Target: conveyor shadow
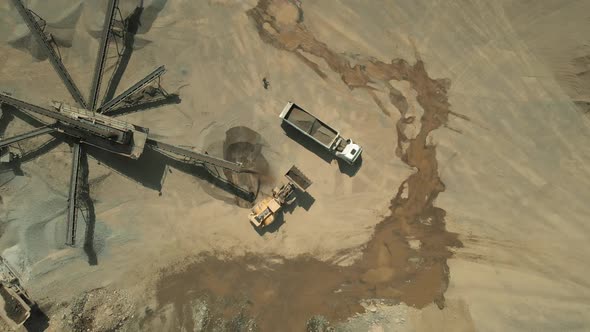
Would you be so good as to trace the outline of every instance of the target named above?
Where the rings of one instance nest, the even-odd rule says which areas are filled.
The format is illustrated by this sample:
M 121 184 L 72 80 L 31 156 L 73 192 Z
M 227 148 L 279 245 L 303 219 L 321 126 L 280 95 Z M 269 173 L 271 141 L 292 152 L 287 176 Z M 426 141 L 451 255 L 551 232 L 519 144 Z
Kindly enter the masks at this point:
M 84 145 L 81 147 L 80 164 L 80 186 L 78 194 L 80 201 L 85 207 L 84 212 L 85 210 L 84 218 L 86 223 L 83 249 L 87 256 L 89 265 L 93 266 L 98 264 L 97 254 L 94 247 L 94 237 L 96 218 L 94 203 L 90 195 L 89 176 L 89 172 L 88 157 L 86 151 L 88 146 Z
M 156 151 L 146 148 L 140 157 L 136 160 L 120 155 L 116 154 L 91 146 L 87 146 L 87 153 L 100 164 L 108 168 L 116 173 L 133 181 L 149 189 L 157 191 L 161 191 L 163 181 L 166 168 L 166 163 Z
M 12 110 L 9 110 L 7 106 L 9 105 L 2 105 L 1 109 L 0 110 L 0 136 L 4 136 L 4 134 L 9 124 L 14 118 L 14 116 Z M 7 107 L 7 108 L 5 112 L 4 108 Z
M 174 104 L 178 104 L 182 101 L 178 94 L 169 94 L 164 98 L 146 102 L 139 104 L 126 107 L 122 107 L 106 113 L 107 116 L 115 117 L 133 113 L 140 111 L 143 111 L 159 107 L 165 105 Z
M 2 116 L 3 120 L 0 120 L 0 126 L 1 133 L 5 133 L 4 132 L 11 121 L 15 118 L 17 118 L 30 125 L 36 128 L 46 126 L 47 124 L 26 112 L 7 104 L 1 104 Z M 47 134 L 56 137 L 64 137 L 56 132 Z M 3 118 L 6 117 L 6 120 Z
M 115 95 L 117 89 L 128 65 L 132 54 L 134 50 L 133 46 L 135 42 L 135 36 L 139 29 L 141 15 L 144 9 L 141 3 L 125 20 L 125 25 L 126 29 L 123 42 L 123 50 L 119 57 L 114 71 L 109 82 L 103 99 L 102 104 L 111 100 Z
M 255 198 L 255 194 L 231 182 L 221 174 L 225 174 L 220 169 L 217 171 L 211 166 L 204 164 L 199 165 L 185 162 L 177 159 L 169 155 L 159 152 L 165 160 L 166 164 L 184 173 L 195 176 L 229 193 L 249 202 L 253 202 Z
M 3 116 L 8 116 L 6 123 L 0 123 L 0 125 L 5 125 L 1 132 L 3 133 L 8 125 L 8 122 L 14 120 L 12 119 L 17 118 L 30 125 L 36 128 L 42 127 L 48 124 L 40 120 L 26 112 L 7 104 L 1 104 L 0 108 L 1 108 L 3 112 Z M 62 139 L 65 137 L 62 133 L 56 131 L 46 134 L 55 138 Z
M 168 166 L 190 175 L 197 177 L 210 183 L 232 194 L 249 201 L 253 201 L 254 194 L 230 182 L 222 176 L 223 172 L 216 172 L 204 166 L 185 162 L 153 149 L 146 147 L 140 158 L 134 160 L 127 157 L 114 154 L 108 152 L 88 145 L 88 153 L 101 164 L 115 172 L 149 189 L 161 192 L 166 172 Z
M 19 164 L 25 163 L 33 160 L 40 156 L 49 152 L 64 142 L 60 139 L 52 138 L 44 143 L 40 146 L 23 154 L 18 160 Z
M 34 149 L 26 152 L 18 158 L 10 163 L 12 168 L 16 175 L 22 176 L 24 174 L 21 168 L 21 164 L 31 161 L 44 154 L 49 152 L 61 144 L 66 138 L 59 132 L 48 133 L 52 138 Z M 4 133 L 11 120 L 17 118 L 34 127 L 41 127 L 46 125 L 46 124 L 27 113 L 7 104 L 2 104 L 1 107 L 2 113 L 2 117 L 0 120 L 0 132 Z

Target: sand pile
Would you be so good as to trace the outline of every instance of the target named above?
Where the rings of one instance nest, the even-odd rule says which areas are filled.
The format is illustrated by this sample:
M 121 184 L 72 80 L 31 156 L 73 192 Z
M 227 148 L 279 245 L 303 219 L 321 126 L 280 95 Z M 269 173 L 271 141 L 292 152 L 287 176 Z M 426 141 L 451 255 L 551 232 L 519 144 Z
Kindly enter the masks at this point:
M 247 223 L 247 210 L 235 205 L 235 195 L 225 193 L 221 201 L 206 189 L 218 186 L 191 171 L 167 169 L 163 195 L 90 160 L 90 193 L 95 202 L 97 229 L 103 226 L 104 249 L 97 253 L 98 265 L 90 266 L 81 248 L 63 248 L 64 209 L 69 169 L 69 148 L 64 144 L 21 165 L 24 172 L 2 187 L 0 247 L 25 276 L 34 297 L 61 302 L 101 286 L 114 285 L 131 291 L 130 297 L 150 308 L 137 307 L 145 321 L 125 320 L 130 330 L 164 330 L 197 325 L 203 316 L 199 308 L 224 309 L 239 321 L 251 312 L 263 312 L 256 325 L 286 328 L 284 316 L 301 328 L 315 313 L 335 309 L 325 315 L 333 326 L 346 315 L 369 310 L 349 326 L 381 329 L 405 317 L 404 329 L 570 330 L 587 328 L 590 290 L 588 283 L 587 224 L 590 177 L 589 125 L 571 100 L 587 103 L 585 30 L 587 3 L 566 1 L 529 3 L 478 1 L 424 3 L 378 0 L 368 3 L 350 0 L 312 2 L 255 0 L 250 1 L 146 2 L 136 51 L 130 58 L 119 91 L 163 63 L 169 69 L 164 80 L 171 91 L 181 91 L 182 103 L 127 115 L 125 119 L 150 128 L 168 141 L 253 164 L 265 159 L 267 180 L 236 176 L 233 182 L 261 191 L 282 180 L 282 173 L 295 163 L 314 183 L 309 192 L 315 201 L 306 209 L 299 207 L 285 213 L 285 223 L 275 231 L 260 235 Z M 62 0 L 50 9 L 40 0 L 30 5 L 47 19 L 62 44 L 64 61 L 85 92 L 96 53 L 97 4 Z M 277 114 L 290 99 L 364 146 L 363 165 L 353 176 L 283 133 Z M 14 26 L 8 5 L 1 4 L 4 45 L 1 49 L 0 88 L 10 87 L 17 97 L 40 103 L 51 97 L 69 98 L 49 65 L 8 44 L 27 37 L 22 24 Z M 387 308 L 359 307 L 358 298 L 378 297 L 415 304 L 423 309 L 391 311 Z M 356 265 L 365 250 L 375 253 L 366 265 Z M 123 1 L 123 12 L 132 13 L 136 2 Z M 446 248 L 457 241 L 449 232 L 456 233 L 464 248 Z M 304 290 L 312 287 L 313 304 L 306 301 Z M 248 283 L 247 291 L 236 291 L 237 281 Z M 25 130 L 25 125 L 10 125 L 6 131 Z M 261 78 L 270 80 L 270 89 L 264 89 Z M 155 276 L 163 268 L 166 279 Z M 190 306 L 206 298 L 210 303 Z
M 223 157 L 227 160 L 242 163 L 243 166 L 254 171 L 251 173 L 244 173 L 238 174 L 225 170 L 225 174 L 229 181 L 253 193 L 253 198 L 256 197 L 260 190 L 261 183 L 269 173 L 269 165 L 262 153 L 263 143 L 261 135 L 245 126 L 230 128 L 226 133 L 226 137 L 223 144 Z M 249 207 L 253 206 L 253 201 L 248 201 L 238 198 L 238 206 Z

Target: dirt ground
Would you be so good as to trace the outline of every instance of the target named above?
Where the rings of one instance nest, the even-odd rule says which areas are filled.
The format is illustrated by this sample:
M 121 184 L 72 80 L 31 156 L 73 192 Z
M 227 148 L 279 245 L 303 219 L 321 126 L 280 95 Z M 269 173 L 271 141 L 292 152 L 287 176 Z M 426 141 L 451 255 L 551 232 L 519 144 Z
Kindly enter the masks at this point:
M 16 267 L 44 315 L 37 314 L 27 328 L 57 331 L 162 330 L 360 331 L 583 330 L 589 328 L 590 286 L 585 280 L 588 200 L 589 124 L 585 113 L 590 82 L 586 82 L 588 46 L 580 31 L 590 28 L 586 15 L 590 2 L 472 1 L 420 3 L 413 1 L 298 1 L 276 0 L 144 1 L 144 9 L 136 11 L 137 1 L 120 1 L 121 14 L 141 17 L 129 28 L 136 31 L 121 76 L 114 44 L 110 46 L 103 95 L 116 95 L 158 66 L 167 66 L 162 85 L 181 100 L 120 117 L 149 129 L 154 138 L 246 163 L 259 171 L 259 175 L 222 175 L 264 197 L 294 164 L 314 182 L 306 195 L 267 232 L 256 232 L 247 221 L 249 202 L 211 179 L 203 169 L 184 166 L 149 150 L 138 162 L 88 149 L 86 194 L 92 199 L 80 220 L 77 247 L 65 247 L 65 214 L 71 152 L 60 135 L 35 138 L 17 147 L 25 157 L 18 170 L 2 172 L 0 213 L 2 254 Z M 72 101 L 48 62 L 40 54 L 9 2 L 0 5 L 0 90 L 41 106 L 51 99 Z M 41 1 L 28 1 L 28 6 L 44 18 L 59 47 L 64 62 L 83 93 L 88 94 L 105 4 L 84 1 L 58 0 L 50 8 Z M 364 147 L 360 166 L 352 169 L 282 128 L 277 115 L 287 101 L 294 101 Z M 0 126 L 5 138 L 32 128 L 32 121 L 4 112 Z

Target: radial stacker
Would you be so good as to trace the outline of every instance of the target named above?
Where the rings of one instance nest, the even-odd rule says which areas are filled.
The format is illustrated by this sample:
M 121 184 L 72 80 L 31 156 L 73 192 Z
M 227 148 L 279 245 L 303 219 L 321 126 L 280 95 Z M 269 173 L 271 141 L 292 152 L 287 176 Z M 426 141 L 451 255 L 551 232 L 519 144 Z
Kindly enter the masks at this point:
M 80 161 L 85 153 L 85 145 L 91 145 L 107 151 L 134 159 L 140 158 L 146 145 L 157 151 L 177 156 L 178 160 L 193 164 L 210 165 L 234 172 L 251 172 L 240 163 L 179 147 L 159 141 L 149 136 L 149 129 L 120 120 L 108 115 L 149 88 L 156 84 L 156 90 L 165 97 L 169 96 L 161 86 L 160 78 L 166 71 L 165 66 L 160 66 L 117 96 L 111 99 L 104 98 L 101 104 L 98 103 L 101 90 L 101 84 L 111 38 L 115 33 L 115 27 L 126 29 L 126 19 L 121 22 L 116 20 L 116 12 L 120 13 L 117 0 L 109 0 L 107 5 L 89 97 L 86 101 L 62 62 L 58 48 L 51 35 L 45 32 L 46 24 L 41 18 L 26 7 L 21 0 L 11 0 L 14 5 L 71 95 L 78 105 L 74 106 L 60 101 L 53 101 L 51 107 L 47 108 L 32 104 L 17 98 L 7 93 L 0 93 L 0 103 L 9 105 L 33 118 L 44 125 L 29 132 L 12 137 L 0 139 L 0 151 L 5 151 L 8 146 L 42 135 L 52 135 L 61 134 L 69 137 L 72 142 L 72 166 L 68 199 L 66 244 L 74 246 L 76 239 L 76 227 L 79 205 L 78 190 L 82 181 L 80 169 Z

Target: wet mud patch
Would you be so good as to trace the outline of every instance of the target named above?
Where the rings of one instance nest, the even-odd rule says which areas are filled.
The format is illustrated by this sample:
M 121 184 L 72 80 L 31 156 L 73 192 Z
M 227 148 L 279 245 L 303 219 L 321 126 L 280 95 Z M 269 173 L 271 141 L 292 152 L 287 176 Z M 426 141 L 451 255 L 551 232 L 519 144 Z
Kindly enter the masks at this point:
M 419 58 L 413 65 L 403 59 L 395 59 L 388 63 L 368 56 L 364 59 L 355 59 L 353 67 L 347 55 L 334 52 L 324 43 L 317 40 L 304 24 L 302 8 L 290 0 L 260 0 L 256 6 L 248 12 L 262 40 L 275 47 L 293 53 L 323 78 L 323 70 L 330 70 L 340 75 L 341 81 L 351 89 L 374 90 L 368 83 L 377 81 L 389 96 L 389 100 L 378 100 L 375 94 L 369 95 L 381 109 L 388 102 L 399 111 L 400 117 L 396 125 L 398 139 L 396 151 L 391 151 L 392 159 L 397 157 L 416 171 L 397 188 L 392 188 L 393 196 L 390 206 L 391 215 L 378 224 L 372 237 L 363 250 L 361 258 L 350 266 L 342 267 L 310 257 L 282 260 L 276 257 L 259 257 L 251 255 L 228 260 L 207 256 L 180 273 L 164 273 L 156 288 L 159 305 L 174 304 L 180 313 L 184 304 L 197 294 L 223 299 L 231 303 L 234 296 L 239 295 L 248 300 L 247 312 L 255 318 L 261 331 L 303 330 L 309 317 L 319 314 L 333 321 L 339 321 L 364 310 L 359 304 L 362 299 L 380 298 L 395 303 L 401 302 L 420 308 L 434 302 L 442 309 L 449 278 L 447 259 L 453 255 L 450 247 L 462 247 L 457 235 L 445 229 L 445 211 L 435 205 L 436 197 L 446 189 L 439 175 L 435 146 L 428 143 L 428 135 L 446 124 L 451 113 L 447 95 L 451 82 L 446 79 L 434 79 L 429 76 L 424 63 Z M 424 113 L 418 118 L 408 111 L 408 98 L 393 86 L 390 81 L 405 81 L 416 94 L 415 99 Z M 306 52 L 324 60 L 329 69 L 304 57 Z

